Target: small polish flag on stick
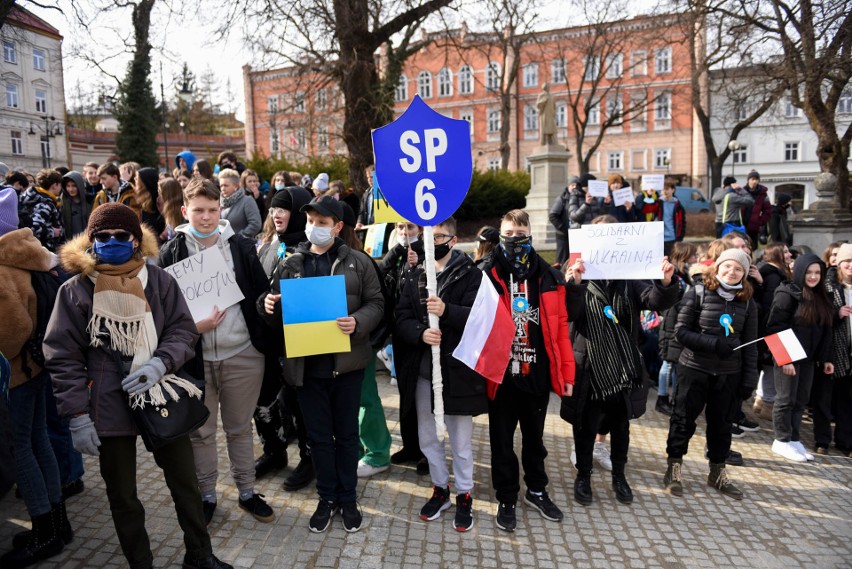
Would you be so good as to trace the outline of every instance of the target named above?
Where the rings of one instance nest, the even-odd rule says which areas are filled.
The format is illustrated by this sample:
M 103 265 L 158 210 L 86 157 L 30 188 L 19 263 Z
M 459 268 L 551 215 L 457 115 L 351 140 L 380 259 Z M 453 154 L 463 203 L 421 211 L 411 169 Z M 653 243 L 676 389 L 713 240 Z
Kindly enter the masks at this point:
M 788 329 L 764 338 L 776 362 L 776 365 L 781 366 L 805 359 L 807 355 L 792 329 Z
M 500 384 L 511 358 L 511 348 L 515 333 L 515 325 L 508 308 L 500 301 L 500 297 L 488 278 L 483 274 L 477 294 L 469 315 L 461 340 L 452 355 L 457 359 L 490 381 Z

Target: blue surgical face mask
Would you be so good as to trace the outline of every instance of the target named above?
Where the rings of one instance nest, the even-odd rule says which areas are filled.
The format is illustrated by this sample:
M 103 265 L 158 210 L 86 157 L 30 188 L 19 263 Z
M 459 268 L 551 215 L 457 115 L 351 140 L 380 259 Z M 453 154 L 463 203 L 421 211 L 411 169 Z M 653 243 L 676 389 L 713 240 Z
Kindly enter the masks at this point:
M 308 223 L 305 228 L 305 233 L 307 238 L 311 243 L 321 247 L 328 245 L 334 238 L 332 234 L 332 228 L 326 227 L 318 227 Z
M 130 260 L 134 252 L 133 241 L 118 241 L 115 237 L 111 237 L 108 242 L 104 243 L 96 241 L 93 245 L 92 249 L 94 253 L 98 258 L 99 262 L 112 265 L 120 265 Z
M 213 236 L 219 233 L 219 227 L 214 228 L 214 230 L 209 233 L 205 234 L 198 231 L 190 225 L 189 228 L 190 232 L 197 238 L 201 239 L 205 239 Z
M 286 187 L 284 183 L 280 183 L 280 182 L 275 184 L 275 190 L 279 190 L 278 191 L 282 190 Z

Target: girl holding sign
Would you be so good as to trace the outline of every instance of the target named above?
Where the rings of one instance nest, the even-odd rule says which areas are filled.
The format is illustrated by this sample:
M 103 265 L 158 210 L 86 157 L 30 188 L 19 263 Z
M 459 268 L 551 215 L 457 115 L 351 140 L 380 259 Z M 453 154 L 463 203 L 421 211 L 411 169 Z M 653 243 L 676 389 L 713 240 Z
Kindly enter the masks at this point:
M 800 439 L 800 427 L 804 409 L 809 399 L 816 366 L 821 365 L 825 374 L 830 376 L 834 372 L 832 348 L 832 327 L 835 311 L 825 287 L 825 266 L 818 256 L 806 253 L 794 262 L 792 281 L 781 284 L 776 290 L 766 326 L 767 335 L 792 329 L 807 355 L 805 359 L 774 368 L 776 395 L 773 417 L 775 436 L 771 451 L 787 459 L 799 462 L 813 460 L 813 455 L 807 452 Z

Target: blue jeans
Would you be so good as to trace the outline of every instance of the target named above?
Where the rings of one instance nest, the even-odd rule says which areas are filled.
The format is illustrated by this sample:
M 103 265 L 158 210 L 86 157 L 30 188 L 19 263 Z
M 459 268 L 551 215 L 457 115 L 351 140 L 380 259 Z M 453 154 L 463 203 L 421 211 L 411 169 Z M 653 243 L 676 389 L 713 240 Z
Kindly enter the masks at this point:
M 666 396 L 668 393 L 668 384 L 671 383 L 671 392 L 675 394 L 677 382 L 676 368 L 672 361 L 663 361 L 659 372 L 658 381 L 658 396 Z
M 60 481 L 63 486 L 81 479 L 84 473 L 84 468 L 82 455 L 74 449 L 71 434 L 67 423 L 59 416 L 55 397 L 49 383 L 46 392 L 47 427 L 49 439 L 58 463 L 60 475 Z
M 9 407 L 15 448 L 17 483 L 31 518 L 49 513 L 53 504 L 59 504 L 62 499 L 58 465 L 47 432 L 45 394 L 48 385 L 49 377 L 45 371 L 31 380 L 10 390 L 10 403 Z

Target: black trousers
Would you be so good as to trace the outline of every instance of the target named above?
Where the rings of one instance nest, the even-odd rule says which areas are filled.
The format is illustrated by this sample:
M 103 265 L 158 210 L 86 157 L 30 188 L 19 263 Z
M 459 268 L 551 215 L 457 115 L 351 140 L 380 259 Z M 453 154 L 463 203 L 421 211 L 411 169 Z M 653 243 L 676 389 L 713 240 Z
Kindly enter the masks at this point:
M 843 451 L 852 451 L 852 375 L 847 376 L 834 379 L 834 411 L 835 426 L 834 439 L 836 448 Z
M 535 492 L 544 491 L 549 481 L 545 469 L 545 459 L 548 454 L 543 442 L 544 427 L 550 394 L 536 395 L 518 389 L 510 380 L 500 386 L 494 400 L 489 400 L 489 425 L 491 456 L 492 482 L 495 489 L 497 500 L 502 503 L 517 503 L 520 486 L 519 464 L 514 448 L 514 435 L 520 424 L 522 443 L 522 453 L 521 460 L 524 471 L 524 480 L 528 489 Z
M 300 458 L 302 460 L 310 458 L 310 447 L 304 419 L 299 402 L 297 390 L 294 386 L 285 385 L 282 392 L 284 404 L 287 414 L 291 414 L 295 423 L 296 434 L 298 442 Z
M 556 242 L 556 257 L 555 261 L 561 266 L 569 258 L 569 243 L 567 234 L 562 234 L 557 232 L 555 236 Z
M 825 375 L 818 369 L 815 373 L 812 387 L 811 398 L 813 405 L 813 422 L 814 438 L 816 446 L 829 447 L 832 440 L 831 417 L 835 420 L 834 441 L 838 449 L 845 450 L 852 450 L 852 377 L 844 377 L 836 378 L 832 375 Z
M 740 401 L 735 396 L 736 387 L 739 381 L 739 375 L 712 375 L 703 371 L 678 365 L 677 370 L 678 379 L 674 399 L 674 409 L 670 421 L 670 426 L 667 443 L 667 453 L 669 458 L 680 459 L 687 454 L 689 442 L 696 429 L 696 420 L 704 410 L 707 424 L 706 434 L 709 462 L 714 463 L 724 463 L 731 448 L 731 428 L 732 406 Z
M 136 470 L 137 453 L 135 436 L 101 438 L 100 457 L 100 471 L 105 484 L 114 524 L 120 545 L 131 569 L 147 569 L 152 567 L 153 559 L 148 535 L 145 526 L 145 509 L 137 497 Z M 192 448 L 189 437 L 185 436 L 153 452 L 154 459 L 162 471 L 173 500 L 179 524 L 184 534 L 184 541 L 187 553 L 196 557 L 209 557 L 212 553 L 211 544 L 204 517 L 196 473 Z
M 263 446 L 263 452 L 268 455 L 285 454 L 287 448 L 286 435 L 292 428 L 293 419 L 286 411 L 285 406 L 281 400 L 282 383 L 281 376 L 281 368 L 276 355 L 266 355 L 264 374 L 261 388 L 254 414 L 255 425 Z
M 592 472 L 594 443 L 597 434 L 610 434 L 611 456 L 614 474 L 623 473 L 627 460 L 629 445 L 629 422 L 627 404 L 623 394 L 619 393 L 603 400 L 596 400 L 591 398 L 591 389 L 589 389 L 582 409 L 582 414 L 575 423 L 573 428 L 578 472 L 585 474 Z

